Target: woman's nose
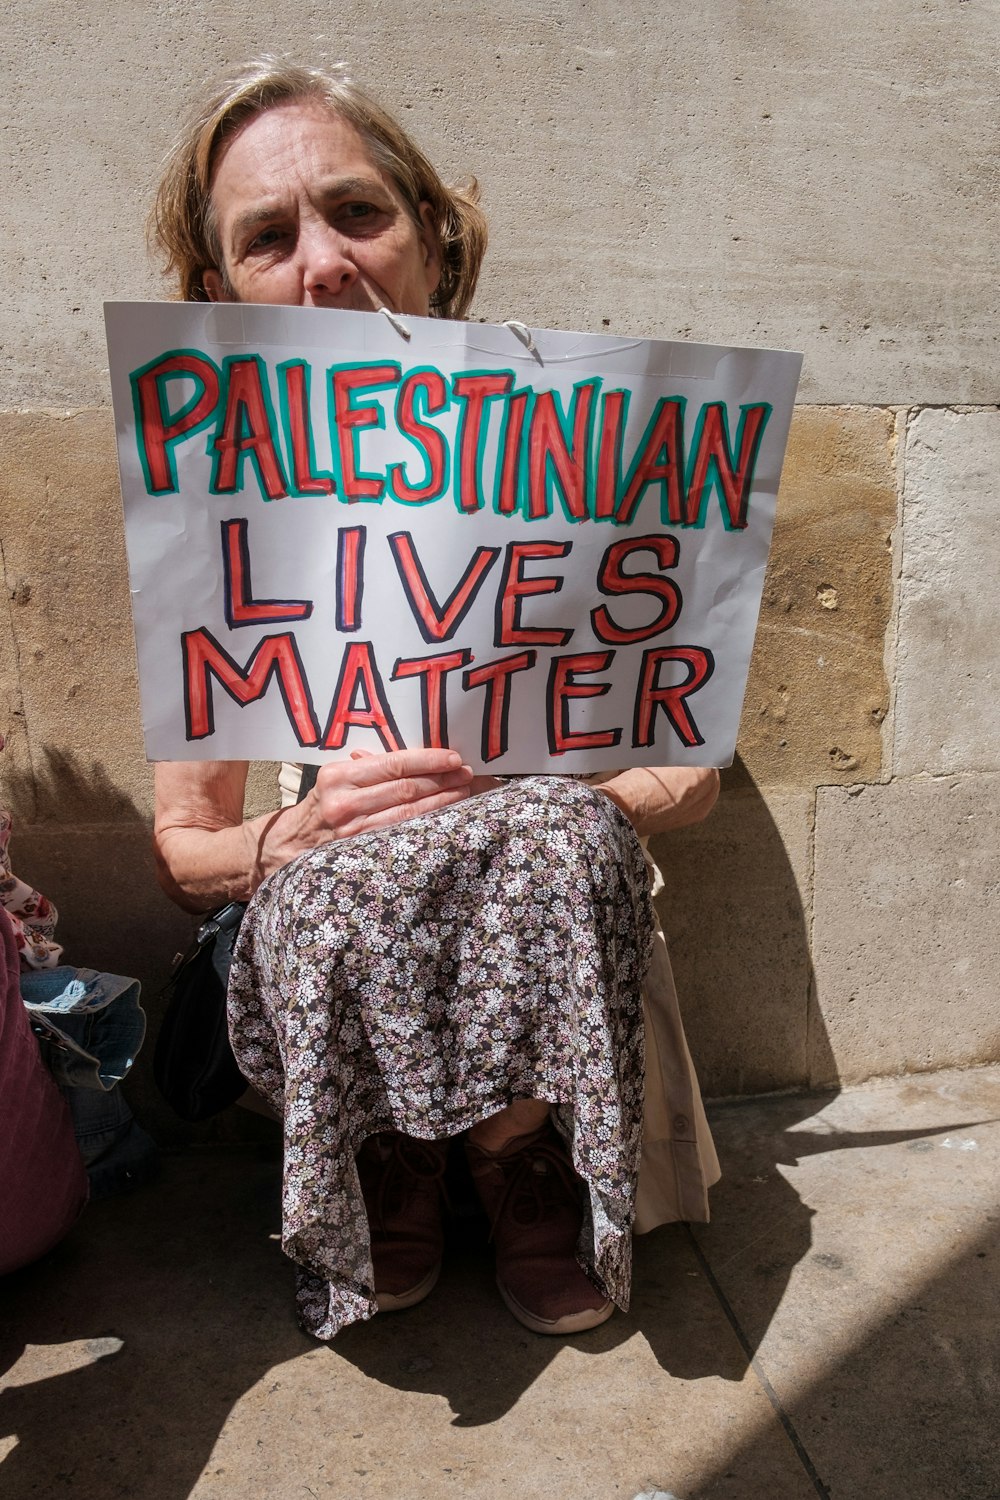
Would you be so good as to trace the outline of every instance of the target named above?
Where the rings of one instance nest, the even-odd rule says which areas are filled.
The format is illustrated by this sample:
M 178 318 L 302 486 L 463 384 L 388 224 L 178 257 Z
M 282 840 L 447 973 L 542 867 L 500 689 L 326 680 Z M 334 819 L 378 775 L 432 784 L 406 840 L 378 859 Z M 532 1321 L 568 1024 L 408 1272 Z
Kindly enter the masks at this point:
M 335 296 L 342 295 L 358 278 L 358 268 L 351 253 L 351 242 L 330 225 L 318 225 L 300 235 L 299 249 L 303 259 L 303 287 L 306 292 L 314 296 L 324 295 Z

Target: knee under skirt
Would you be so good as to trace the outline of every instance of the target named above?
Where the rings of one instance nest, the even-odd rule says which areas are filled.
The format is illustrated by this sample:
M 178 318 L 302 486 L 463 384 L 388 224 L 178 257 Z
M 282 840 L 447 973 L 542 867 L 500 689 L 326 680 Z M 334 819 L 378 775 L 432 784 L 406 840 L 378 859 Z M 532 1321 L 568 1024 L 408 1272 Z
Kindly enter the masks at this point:
M 244 918 L 230 981 L 230 1030 L 243 1073 L 284 1121 L 282 1246 L 298 1267 L 297 1302 L 301 1326 L 321 1340 L 376 1312 L 368 1229 L 354 1158 L 366 1136 L 391 1127 L 418 1138 L 441 1139 L 457 1134 L 522 1096 L 547 1100 L 587 1191 L 578 1255 L 582 1264 L 619 1306 L 627 1307 L 631 1272 L 631 1239 L 643 1120 L 644 1032 L 642 990 L 655 936 L 644 853 L 628 821 L 602 792 L 567 778 L 531 777 L 388 829 L 328 844 L 301 856 L 262 884 Z

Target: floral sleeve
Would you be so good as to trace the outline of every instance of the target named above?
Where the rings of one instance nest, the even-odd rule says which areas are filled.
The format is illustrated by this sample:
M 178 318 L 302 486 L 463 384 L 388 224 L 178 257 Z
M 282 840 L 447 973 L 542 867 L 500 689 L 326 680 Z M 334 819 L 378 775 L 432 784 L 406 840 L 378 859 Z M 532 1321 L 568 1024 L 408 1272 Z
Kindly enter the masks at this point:
M 52 903 L 12 873 L 8 848 L 12 821 L 8 811 L 0 808 L 0 902 L 11 918 L 22 967 L 30 969 L 52 968 L 58 965 L 62 949 L 54 940 L 57 912 Z M 3 739 L 0 735 L 0 750 L 3 746 Z

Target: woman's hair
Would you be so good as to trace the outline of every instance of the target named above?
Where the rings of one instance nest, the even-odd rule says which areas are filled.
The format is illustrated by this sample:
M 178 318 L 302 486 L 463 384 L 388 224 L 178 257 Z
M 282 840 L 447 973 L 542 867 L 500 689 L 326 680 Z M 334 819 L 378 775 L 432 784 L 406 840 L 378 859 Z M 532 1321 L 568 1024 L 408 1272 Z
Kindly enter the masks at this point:
M 418 225 L 420 202 L 429 202 L 441 257 L 441 280 L 431 299 L 431 311 L 442 317 L 462 318 L 471 304 L 487 242 L 486 219 L 478 205 L 479 191 L 475 178 L 458 187 L 446 187 L 429 160 L 394 119 L 347 77 L 342 67 L 326 70 L 300 66 L 266 55 L 249 63 L 228 79 L 192 117 L 169 154 L 149 224 L 150 239 L 165 259 L 165 275 L 176 275 L 181 300 L 208 301 L 202 278 L 206 268 L 225 269 L 211 202 L 212 173 L 221 147 L 250 120 L 274 106 L 317 99 L 358 131 L 377 166 L 393 180 Z

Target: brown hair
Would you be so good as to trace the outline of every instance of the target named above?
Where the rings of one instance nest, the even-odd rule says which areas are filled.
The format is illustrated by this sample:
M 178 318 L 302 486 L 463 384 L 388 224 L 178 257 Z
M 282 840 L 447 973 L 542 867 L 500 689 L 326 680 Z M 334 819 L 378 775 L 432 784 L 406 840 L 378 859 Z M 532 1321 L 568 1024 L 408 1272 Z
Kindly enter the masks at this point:
M 430 162 L 397 122 L 338 68 L 327 70 L 290 64 L 272 56 L 261 56 L 230 76 L 193 116 L 169 154 L 150 219 L 150 237 L 165 259 L 165 275 L 176 275 L 181 300 L 207 301 L 202 274 L 207 267 L 225 271 L 212 211 L 211 178 L 220 147 L 251 119 L 275 106 L 303 100 L 318 99 L 357 130 L 378 166 L 392 178 L 417 223 L 421 201 L 430 204 L 441 255 L 441 280 L 431 299 L 431 311 L 442 317 L 462 318 L 471 304 L 487 242 L 486 219 L 478 205 L 479 191 L 475 178 L 458 187 L 447 187 Z

